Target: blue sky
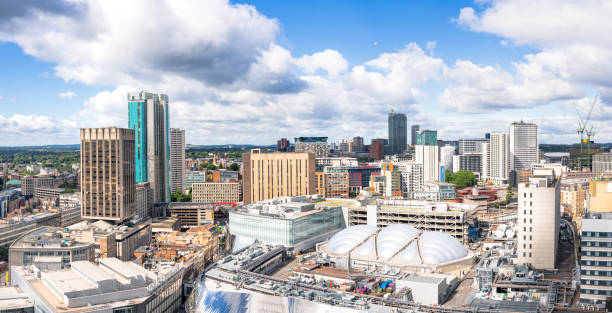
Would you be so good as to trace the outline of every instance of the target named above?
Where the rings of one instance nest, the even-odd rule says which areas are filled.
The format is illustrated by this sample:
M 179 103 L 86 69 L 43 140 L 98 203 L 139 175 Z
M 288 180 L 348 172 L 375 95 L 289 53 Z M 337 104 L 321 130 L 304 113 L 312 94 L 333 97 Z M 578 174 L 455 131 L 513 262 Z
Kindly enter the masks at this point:
M 612 45 L 609 40 L 584 35 L 612 28 L 605 17 L 610 7 L 602 1 L 565 1 L 567 13 L 554 1 L 397 1 L 240 1 L 211 0 L 194 3 L 190 1 L 131 2 L 111 1 L 101 3 L 58 1 L 50 3 L 37 0 L 0 4 L 0 76 L 0 137 L 0 145 L 22 145 L 50 143 L 77 143 L 79 127 L 126 126 L 125 91 L 142 89 L 169 94 L 172 104 L 172 127 L 186 128 L 188 144 L 252 143 L 270 144 L 280 137 L 290 138 L 302 135 L 326 135 L 335 140 L 360 135 L 368 139 L 386 136 L 386 114 L 391 108 L 408 113 L 409 122 L 438 130 L 443 139 L 479 136 L 490 131 L 506 131 L 512 120 L 524 119 L 540 124 L 540 142 L 574 143 L 577 122 L 572 103 L 583 110 L 595 95 L 600 95 L 593 122 L 601 141 L 611 140 L 607 121 L 612 114 L 606 103 L 612 89 L 612 82 L 605 78 L 612 65 L 598 60 L 611 59 Z M 583 26 L 570 28 L 559 22 L 562 17 L 566 24 Z M 593 55 L 592 60 L 584 60 L 583 55 Z

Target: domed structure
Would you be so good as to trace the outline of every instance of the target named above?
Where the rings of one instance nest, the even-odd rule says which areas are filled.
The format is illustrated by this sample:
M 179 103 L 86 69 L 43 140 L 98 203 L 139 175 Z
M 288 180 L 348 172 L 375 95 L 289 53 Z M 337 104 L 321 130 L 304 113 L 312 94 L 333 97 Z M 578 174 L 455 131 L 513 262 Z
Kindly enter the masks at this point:
M 348 227 L 334 235 L 327 243 L 326 252 L 332 256 L 346 256 L 350 253 L 350 258 L 371 261 L 384 262 L 392 265 L 409 266 L 434 266 L 463 258 L 468 254 L 466 248 L 455 238 L 445 233 L 428 231 L 422 232 L 411 226 L 404 224 L 394 224 L 381 229 L 366 225 L 359 225 Z

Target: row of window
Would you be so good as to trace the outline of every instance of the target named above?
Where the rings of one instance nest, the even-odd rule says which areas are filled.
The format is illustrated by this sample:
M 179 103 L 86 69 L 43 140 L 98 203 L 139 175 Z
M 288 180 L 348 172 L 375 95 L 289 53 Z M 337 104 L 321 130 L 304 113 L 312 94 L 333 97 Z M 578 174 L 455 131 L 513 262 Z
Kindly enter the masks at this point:
M 584 251 L 584 249 L 581 253 L 582 256 L 587 256 L 606 257 L 612 257 L 612 251 L 606 251 L 608 252 L 600 251 Z
M 582 237 L 597 237 L 608 238 L 612 238 L 612 232 L 593 232 L 583 231 L 582 233 Z
M 612 280 L 587 280 L 583 279 L 582 281 L 581 279 L 581 284 L 584 285 L 604 286 L 612 286 Z
M 581 269 L 581 275 L 598 276 L 603 276 L 612 277 L 612 271 L 605 271 L 591 270 L 587 270 Z
M 581 264 L 583 265 L 590 266 L 604 266 L 611 267 L 612 265 L 612 261 L 597 261 L 585 260 L 581 260 Z
M 612 247 L 612 242 L 607 242 L 589 241 L 582 241 L 581 246 L 586 247 L 584 246 L 591 247 Z
M 608 296 L 612 294 L 612 291 L 608 290 L 602 290 L 586 289 L 582 289 L 581 287 L 581 293 L 584 294 L 603 295 L 604 295 Z

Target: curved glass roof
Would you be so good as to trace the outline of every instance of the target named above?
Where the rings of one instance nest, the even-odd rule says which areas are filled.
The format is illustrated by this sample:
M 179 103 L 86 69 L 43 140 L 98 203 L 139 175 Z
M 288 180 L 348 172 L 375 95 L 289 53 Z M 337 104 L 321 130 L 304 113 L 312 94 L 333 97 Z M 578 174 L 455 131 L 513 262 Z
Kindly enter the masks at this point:
M 330 253 L 337 255 L 345 255 L 352 250 L 350 257 L 370 259 L 405 265 L 435 265 L 462 258 L 467 255 L 467 250 L 457 239 L 445 233 L 428 231 L 423 233 L 411 226 L 403 224 L 394 224 L 379 230 L 375 226 L 362 225 L 350 226 L 334 235 L 328 242 L 327 248 Z

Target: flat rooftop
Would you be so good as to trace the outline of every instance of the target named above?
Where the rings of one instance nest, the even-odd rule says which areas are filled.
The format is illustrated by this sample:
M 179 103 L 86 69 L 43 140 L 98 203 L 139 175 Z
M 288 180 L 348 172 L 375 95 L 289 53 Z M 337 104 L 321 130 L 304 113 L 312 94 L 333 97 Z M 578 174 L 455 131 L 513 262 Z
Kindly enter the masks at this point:
M 62 248 L 85 247 L 90 245 L 93 243 L 84 243 L 78 242 L 72 237 L 70 233 L 59 227 L 53 227 L 50 226 L 37 229 L 23 236 L 14 242 L 11 246 L 13 248 L 35 248 L 33 247 L 42 248 Z

